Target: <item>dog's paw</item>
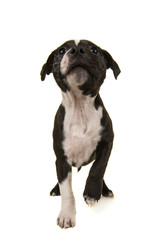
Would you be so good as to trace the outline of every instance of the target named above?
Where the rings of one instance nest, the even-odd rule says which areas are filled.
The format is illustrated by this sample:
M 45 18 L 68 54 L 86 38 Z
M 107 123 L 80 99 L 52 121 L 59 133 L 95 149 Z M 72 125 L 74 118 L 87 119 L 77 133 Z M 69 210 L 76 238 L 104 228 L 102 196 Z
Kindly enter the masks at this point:
M 94 179 L 90 177 L 88 177 L 83 195 L 85 202 L 89 205 L 87 206 L 92 206 L 97 202 L 98 202 L 101 197 L 102 192 L 103 182 L 99 182 Z
M 71 228 L 75 227 L 76 224 L 75 217 L 60 216 L 57 218 L 57 225 L 61 228 L 68 229 L 66 228 Z
M 71 228 L 75 227 L 76 223 L 75 216 L 76 215 L 72 213 L 70 216 L 62 213 L 61 212 L 57 219 L 57 225 L 62 228 L 64 229 Z
M 114 196 L 113 192 L 108 188 L 104 181 L 103 180 L 103 184 L 102 195 L 105 197 L 113 198 Z
M 58 184 L 51 190 L 50 195 L 51 196 L 60 196 L 59 184 L 58 186 Z
M 86 195 L 84 195 L 84 199 L 87 205 L 90 207 L 94 206 L 96 202 L 99 202 L 93 198 L 90 197 Z
M 114 195 L 112 191 L 110 190 L 106 190 L 108 191 L 102 191 L 102 195 L 105 197 L 112 198 L 114 198 Z

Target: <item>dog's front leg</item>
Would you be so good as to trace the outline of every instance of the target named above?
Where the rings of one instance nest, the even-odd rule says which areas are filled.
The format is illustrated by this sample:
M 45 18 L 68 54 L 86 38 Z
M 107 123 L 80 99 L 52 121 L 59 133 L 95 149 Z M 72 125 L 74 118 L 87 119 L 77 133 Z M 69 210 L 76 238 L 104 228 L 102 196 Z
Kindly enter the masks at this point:
M 76 223 L 75 216 L 76 212 L 75 207 L 75 199 L 72 190 L 72 173 L 70 165 L 67 163 L 66 159 L 62 159 L 64 160 L 58 160 L 56 161 L 57 173 L 58 178 L 59 186 L 61 197 L 61 210 L 59 215 L 57 219 L 57 226 L 58 224 L 61 228 L 65 228 L 74 227 Z
M 99 200 L 103 191 L 104 186 L 105 184 L 103 180 L 104 175 L 112 148 L 112 142 L 100 142 L 98 145 L 96 152 L 96 159 L 93 164 L 90 170 L 89 175 L 87 179 L 85 189 L 83 195 L 86 202 L 89 206 L 92 206 L 95 202 Z M 111 193 L 113 194 L 112 191 L 107 188 L 109 192 L 108 193 L 108 197 L 110 192 Z

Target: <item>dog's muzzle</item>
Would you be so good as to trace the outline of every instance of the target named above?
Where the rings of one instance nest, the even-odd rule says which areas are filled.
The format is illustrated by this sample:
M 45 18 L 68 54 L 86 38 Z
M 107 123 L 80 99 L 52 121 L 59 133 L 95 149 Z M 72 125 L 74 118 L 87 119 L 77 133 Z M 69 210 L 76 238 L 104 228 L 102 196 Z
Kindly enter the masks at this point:
M 83 67 L 79 65 L 78 65 L 74 67 L 69 70 L 66 76 L 67 81 L 71 87 L 73 86 L 77 86 L 75 85 L 79 86 L 85 83 L 87 80 L 89 76 L 89 74 L 87 70 Z
M 89 68 L 85 62 L 83 56 L 80 56 L 85 52 L 81 49 L 79 54 L 75 49 L 76 48 L 70 48 L 63 57 L 61 61 L 60 68 L 62 75 L 65 76 L 70 84 L 74 81 L 81 85 L 82 84 L 86 81 L 89 75 Z
M 88 70 L 88 67 L 86 63 L 85 62 L 85 57 L 84 59 L 85 54 L 85 50 L 83 48 L 77 49 L 79 48 L 70 48 L 65 54 L 62 59 L 61 61 L 60 68 L 61 72 L 63 75 L 67 75 L 69 73 L 74 69 L 76 68 L 77 70 L 81 68 Z

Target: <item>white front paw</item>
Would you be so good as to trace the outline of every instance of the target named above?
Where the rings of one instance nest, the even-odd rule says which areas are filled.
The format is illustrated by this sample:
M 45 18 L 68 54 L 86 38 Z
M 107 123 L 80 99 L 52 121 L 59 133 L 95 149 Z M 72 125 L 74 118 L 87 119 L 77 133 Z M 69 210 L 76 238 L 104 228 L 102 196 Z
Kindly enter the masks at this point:
M 67 228 L 74 227 L 76 224 L 76 220 L 74 211 L 68 212 L 69 213 L 61 211 L 57 219 L 57 225 L 61 227 L 62 228 L 66 229 Z

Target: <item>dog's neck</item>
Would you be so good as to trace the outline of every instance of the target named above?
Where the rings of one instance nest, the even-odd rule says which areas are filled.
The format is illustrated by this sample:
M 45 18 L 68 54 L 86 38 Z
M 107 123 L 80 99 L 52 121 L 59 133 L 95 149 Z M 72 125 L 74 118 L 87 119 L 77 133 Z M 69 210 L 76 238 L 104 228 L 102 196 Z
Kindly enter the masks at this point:
M 68 108 L 72 107 L 76 108 L 80 108 L 80 109 L 84 107 L 85 105 L 89 106 L 93 106 L 96 96 L 94 97 L 89 96 L 91 95 L 84 95 L 81 90 L 77 89 L 78 88 L 74 89 L 73 88 L 71 89 L 70 90 L 66 92 L 62 92 L 62 98 L 63 96 L 62 104 Z

